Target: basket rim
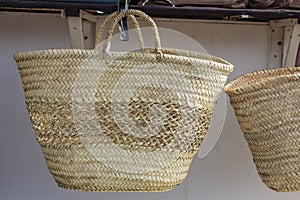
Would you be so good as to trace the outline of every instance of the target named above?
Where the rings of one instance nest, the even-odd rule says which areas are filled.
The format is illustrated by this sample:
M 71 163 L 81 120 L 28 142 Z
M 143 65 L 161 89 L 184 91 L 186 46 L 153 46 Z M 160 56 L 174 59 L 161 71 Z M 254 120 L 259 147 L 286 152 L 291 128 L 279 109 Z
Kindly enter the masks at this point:
M 103 51 L 95 49 L 69 49 L 63 48 L 61 49 L 56 49 L 38 50 L 22 52 L 18 52 L 13 54 L 14 59 L 18 62 L 18 61 L 22 60 L 39 59 L 49 55 L 56 56 L 59 58 L 66 58 L 70 56 L 74 56 L 74 58 L 79 55 L 89 57 L 102 57 L 100 56 L 111 57 L 121 56 L 123 55 L 130 54 L 134 56 L 153 57 L 154 53 L 158 49 L 152 48 L 148 48 L 143 52 L 126 52 L 112 51 L 105 53 Z M 166 48 L 161 49 L 163 55 L 162 59 L 173 59 L 185 62 L 190 60 L 186 59 L 195 60 L 193 61 L 206 60 L 202 62 L 212 62 L 217 64 L 217 68 L 228 73 L 232 72 L 234 67 L 231 63 L 219 57 L 194 51 L 187 50 Z
M 256 71 L 248 73 L 245 74 L 235 79 L 226 85 L 224 87 L 224 91 L 229 95 L 235 95 L 247 92 L 251 92 L 264 87 L 267 85 L 269 86 L 273 86 L 277 85 L 291 81 L 296 81 L 300 80 L 300 67 L 285 67 L 283 68 L 277 68 L 261 70 Z

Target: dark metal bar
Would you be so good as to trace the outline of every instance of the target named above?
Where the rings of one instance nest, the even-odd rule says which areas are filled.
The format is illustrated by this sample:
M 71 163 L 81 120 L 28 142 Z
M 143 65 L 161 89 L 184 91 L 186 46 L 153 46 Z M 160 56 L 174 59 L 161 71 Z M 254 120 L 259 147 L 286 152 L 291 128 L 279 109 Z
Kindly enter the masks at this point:
M 60 2 L 40 1 L 27 1 L 7 0 L 0 0 L 0 7 L 19 8 L 40 8 L 61 9 L 83 9 L 100 10 L 109 13 L 116 11 L 118 7 L 118 4 L 106 4 L 94 3 L 78 2 Z
M 228 8 L 208 7 L 194 7 L 190 6 L 178 7 L 155 5 L 143 6 L 133 5 L 129 8 L 137 9 L 141 10 L 153 17 L 180 18 L 195 18 L 193 19 L 210 18 L 225 17 L 241 15 L 248 15 L 260 20 L 278 19 L 291 18 L 300 18 L 300 10 L 280 9 L 270 9 L 266 10 L 254 9 L 232 9 Z M 6 7 L 13 8 L 42 8 L 65 9 L 81 9 L 100 10 L 106 13 L 110 13 L 115 11 L 119 8 L 117 4 L 86 3 L 86 1 L 78 2 L 58 2 L 23 0 L 0 0 L 0 8 Z
M 273 19 L 296 18 L 300 18 L 300 10 L 276 9 L 269 10 L 251 9 L 232 9 L 228 8 L 208 7 L 191 7 L 193 6 L 178 7 L 160 6 L 146 6 L 142 7 L 138 6 L 131 6 L 131 8 L 138 9 L 143 11 L 154 17 L 179 18 L 206 18 L 221 17 L 241 15 L 248 15 L 258 19 L 264 20 Z

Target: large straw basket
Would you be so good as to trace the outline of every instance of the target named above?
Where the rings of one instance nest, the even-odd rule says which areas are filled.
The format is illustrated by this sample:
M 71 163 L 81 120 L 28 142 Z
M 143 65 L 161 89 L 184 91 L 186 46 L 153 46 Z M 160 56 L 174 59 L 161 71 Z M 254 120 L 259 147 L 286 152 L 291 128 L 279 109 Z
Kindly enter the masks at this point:
M 283 192 L 296 191 L 300 190 L 300 68 L 280 68 L 254 72 L 238 78 L 232 82 L 225 86 L 225 90 L 229 95 L 241 128 L 247 141 L 259 174 L 263 182 L 270 188 L 276 191 Z
M 234 67 L 227 62 L 219 58 L 190 51 L 161 48 L 158 31 L 154 21 L 142 12 L 135 10 L 118 13 L 112 13 L 101 26 L 96 42 L 95 50 L 69 49 L 59 49 L 28 52 L 15 54 L 15 59 L 18 65 L 25 93 L 26 103 L 37 138 L 42 148 L 49 169 L 59 186 L 68 189 L 88 191 L 166 191 L 181 183 L 186 176 L 192 159 L 204 138 L 209 127 L 214 106 L 222 90 L 228 75 Z M 114 29 L 119 21 L 127 15 L 132 20 L 137 29 L 141 48 L 139 52 L 111 52 L 109 49 Z M 143 47 L 143 42 L 135 15 L 149 23 L 153 28 L 153 32 L 155 47 L 147 49 Z M 103 51 L 98 50 L 101 36 L 104 29 L 112 19 L 107 38 L 104 43 Z

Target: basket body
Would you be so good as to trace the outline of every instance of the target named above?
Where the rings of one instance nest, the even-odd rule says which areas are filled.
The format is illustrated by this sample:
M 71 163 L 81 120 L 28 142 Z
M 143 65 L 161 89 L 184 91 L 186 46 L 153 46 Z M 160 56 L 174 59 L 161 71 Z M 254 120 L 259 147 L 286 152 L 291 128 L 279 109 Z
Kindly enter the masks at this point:
M 37 139 L 40 144 L 46 160 L 49 170 L 60 187 L 77 190 L 90 191 L 166 191 L 181 183 L 186 176 L 192 159 L 204 138 L 209 127 L 214 106 L 233 67 L 231 64 L 217 58 L 186 51 L 162 49 L 163 57 L 159 57 L 150 48 L 141 52 L 113 52 L 105 53 L 95 50 L 61 49 L 29 52 L 15 54 L 15 59 L 17 63 L 23 85 L 27 107 Z M 161 114 L 155 110 L 162 110 Z
M 282 68 L 266 70 L 255 72 L 242 76 L 225 86 L 225 91 L 229 94 L 231 102 L 240 125 L 252 153 L 257 170 L 263 182 L 270 188 L 279 192 L 300 191 L 300 96 L 300 68 L 294 68 Z

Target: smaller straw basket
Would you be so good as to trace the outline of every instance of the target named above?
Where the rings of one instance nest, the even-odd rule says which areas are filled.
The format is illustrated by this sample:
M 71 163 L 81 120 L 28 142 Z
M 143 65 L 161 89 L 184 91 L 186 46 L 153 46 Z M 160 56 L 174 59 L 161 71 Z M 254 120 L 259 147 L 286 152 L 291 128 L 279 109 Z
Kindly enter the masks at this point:
M 49 170 L 60 187 L 68 189 L 87 191 L 166 191 L 181 183 L 187 175 L 191 161 L 204 139 L 211 120 L 214 107 L 229 74 L 233 69 L 232 65 L 219 58 L 190 51 L 161 48 L 160 40 L 157 27 L 153 20 L 141 11 L 130 10 L 122 13 L 114 13 L 108 16 L 101 26 L 96 41 L 96 46 L 94 50 L 73 49 L 57 49 L 18 53 L 14 56 L 17 63 L 23 85 L 27 107 L 32 123 L 46 160 Z M 136 29 L 140 47 L 140 51 L 128 52 L 113 52 L 109 49 L 114 29 L 119 21 L 126 16 L 132 21 Z M 153 33 L 155 48 L 145 48 L 140 28 L 136 16 L 151 24 Z M 101 36 L 105 28 L 111 21 L 106 39 L 103 46 L 103 50 L 99 50 Z
M 263 182 L 270 188 L 279 192 L 291 192 L 300 190 L 300 68 L 295 67 L 293 68 L 282 68 L 259 71 L 247 74 L 238 78 L 232 82 L 225 86 L 225 91 L 230 97 L 231 103 L 234 109 L 240 125 L 252 153 L 257 170 Z

